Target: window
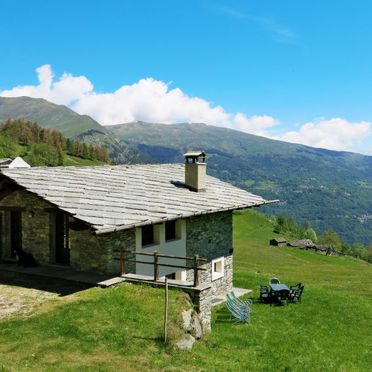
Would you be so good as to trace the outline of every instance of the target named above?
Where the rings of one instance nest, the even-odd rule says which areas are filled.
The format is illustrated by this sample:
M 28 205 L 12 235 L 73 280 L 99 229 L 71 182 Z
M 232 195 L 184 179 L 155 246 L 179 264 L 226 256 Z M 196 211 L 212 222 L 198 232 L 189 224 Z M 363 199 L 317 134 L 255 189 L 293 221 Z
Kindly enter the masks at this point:
M 213 260 L 212 261 L 212 281 L 220 278 L 224 276 L 224 257 L 220 257 L 220 258 Z
M 181 281 L 186 281 L 186 277 L 187 277 L 186 271 L 177 271 L 179 272 L 175 272 L 167 275 L 165 276 L 169 279 Z
M 166 241 L 172 240 L 176 239 L 176 221 L 167 221 L 165 224 L 165 235 Z
M 175 273 L 175 279 L 181 281 L 186 281 L 187 275 L 186 271 L 179 271 Z
M 146 246 L 149 245 L 154 244 L 154 227 L 153 225 L 150 225 L 142 227 L 142 246 Z

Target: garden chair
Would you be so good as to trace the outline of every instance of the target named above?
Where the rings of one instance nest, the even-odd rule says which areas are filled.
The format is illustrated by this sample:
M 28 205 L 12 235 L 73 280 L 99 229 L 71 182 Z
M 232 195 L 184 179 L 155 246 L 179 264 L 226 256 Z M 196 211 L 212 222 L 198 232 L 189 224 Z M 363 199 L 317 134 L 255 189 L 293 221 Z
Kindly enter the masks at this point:
M 266 303 L 270 302 L 271 297 L 270 294 L 268 286 L 260 285 L 260 302 L 262 303 Z
M 274 277 L 269 280 L 269 284 L 280 284 L 280 280 L 278 278 Z
M 233 318 L 234 318 L 235 322 L 247 322 L 249 319 L 251 308 L 247 305 L 242 303 L 242 300 L 237 299 L 235 295 L 227 294 L 227 300 L 226 304 L 229 311 Z
M 294 302 L 298 299 L 300 291 L 301 283 L 296 284 L 298 285 L 290 286 L 289 301 L 290 302 Z
M 305 286 L 300 283 L 295 286 L 291 286 L 290 288 L 289 301 L 292 302 L 300 302 L 301 304 L 301 297 Z
M 250 307 L 252 305 L 253 301 L 250 299 L 242 299 L 237 297 L 233 291 L 231 291 L 230 294 L 233 299 L 237 302 L 244 306 L 244 305 Z

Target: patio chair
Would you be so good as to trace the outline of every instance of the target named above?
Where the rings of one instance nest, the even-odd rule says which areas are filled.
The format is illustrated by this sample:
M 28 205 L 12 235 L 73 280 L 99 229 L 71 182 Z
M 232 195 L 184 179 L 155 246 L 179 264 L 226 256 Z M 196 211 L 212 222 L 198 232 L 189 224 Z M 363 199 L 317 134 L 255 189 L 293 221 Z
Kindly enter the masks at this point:
M 293 303 L 298 295 L 300 289 L 301 283 L 298 283 L 298 284 L 291 286 L 290 285 L 289 301 Z
M 233 318 L 234 318 L 235 322 L 246 322 L 249 320 L 250 312 L 251 310 L 249 306 L 245 304 L 242 304 L 241 300 L 238 299 L 230 294 L 227 294 L 227 299 L 226 304 L 229 311 Z
M 268 286 L 260 285 L 260 302 L 262 303 L 266 303 L 270 302 L 271 297 L 270 294 Z
M 250 299 L 242 299 L 236 296 L 234 292 L 235 291 L 231 291 L 230 294 L 231 296 L 236 302 L 241 304 L 241 305 L 250 307 L 252 305 L 253 301 Z
M 289 300 L 291 302 L 300 302 L 301 304 L 301 298 L 304 288 L 304 284 L 303 286 L 300 282 L 298 285 L 290 287 Z
M 280 282 L 280 280 L 278 278 L 274 277 L 269 280 L 269 284 L 279 284 Z

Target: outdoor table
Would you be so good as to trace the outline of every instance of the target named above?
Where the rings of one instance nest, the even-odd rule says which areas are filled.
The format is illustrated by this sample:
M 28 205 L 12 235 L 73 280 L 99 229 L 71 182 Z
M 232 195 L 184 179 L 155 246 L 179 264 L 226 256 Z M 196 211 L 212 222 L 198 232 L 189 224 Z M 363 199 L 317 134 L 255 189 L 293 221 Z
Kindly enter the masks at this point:
M 287 285 L 279 283 L 280 284 L 269 284 L 271 289 L 270 295 L 272 299 L 272 301 L 277 302 L 279 303 L 277 304 L 283 304 L 283 301 L 286 301 L 288 304 L 288 298 L 290 293 L 290 289 Z
M 289 291 L 290 290 L 288 286 L 284 284 L 278 283 L 280 284 L 269 284 L 272 290 L 272 291 L 276 292 L 278 291 L 285 290 Z

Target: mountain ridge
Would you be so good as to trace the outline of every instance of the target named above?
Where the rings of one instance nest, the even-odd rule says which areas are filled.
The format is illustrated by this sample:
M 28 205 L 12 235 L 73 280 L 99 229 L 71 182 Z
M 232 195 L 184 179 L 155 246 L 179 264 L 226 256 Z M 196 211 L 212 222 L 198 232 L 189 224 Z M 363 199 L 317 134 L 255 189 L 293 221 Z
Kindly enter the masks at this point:
M 88 115 L 81 115 L 63 105 L 58 105 L 41 98 L 33 98 L 24 96 L 22 97 L 0 97 L 0 120 L 4 121 L 8 119 L 24 119 L 37 122 L 39 126 L 55 129 L 59 131 L 67 137 L 71 137 L 84 131 L 93 128 L 97 129 L 102 126 Z
M 87 115 L 81 115 L 63 105 L 58 105 L 41 98 L 21 97 L 0 97 L 0 122 L 4 122 L 8 119 L 23 119 L 34 122 L 44 128 L 55 129 L 67 137 L 81 140 L 81 134 L 84 133 L 85 141 L 89 144 L 97 144 L 101 145 L 107 149 L 114 160 L 118 162 L 127 162 L 131 163 L 141 158 L 135 149 L 129 148 L 126 144 L 121 144 L 117 141 L 109 130 Z M 98 139 L 93 139 L 91 135 L 93 130 L 100 134 Z

